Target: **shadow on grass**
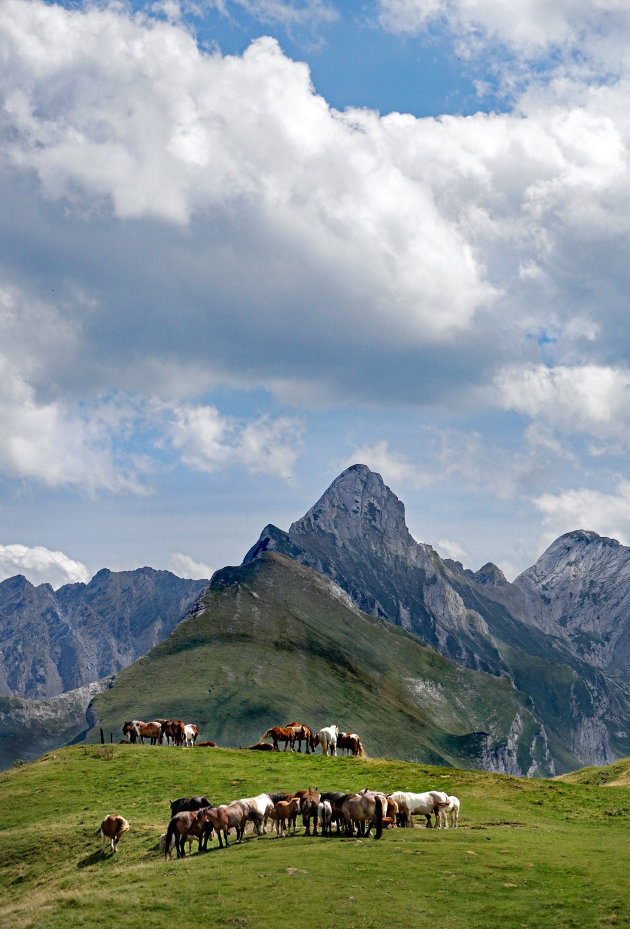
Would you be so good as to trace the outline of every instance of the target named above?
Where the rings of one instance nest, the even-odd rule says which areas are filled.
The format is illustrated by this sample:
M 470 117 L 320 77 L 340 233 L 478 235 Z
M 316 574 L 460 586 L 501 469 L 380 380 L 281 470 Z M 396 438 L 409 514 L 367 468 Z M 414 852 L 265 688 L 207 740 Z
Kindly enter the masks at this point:
M 77 868 L 83 868 L 95 865 L 100 862 L 104 862 L 114 858 L 114 853 L 110 851 L 104 854 L 100 848 L 99 849 L 77 863 Z

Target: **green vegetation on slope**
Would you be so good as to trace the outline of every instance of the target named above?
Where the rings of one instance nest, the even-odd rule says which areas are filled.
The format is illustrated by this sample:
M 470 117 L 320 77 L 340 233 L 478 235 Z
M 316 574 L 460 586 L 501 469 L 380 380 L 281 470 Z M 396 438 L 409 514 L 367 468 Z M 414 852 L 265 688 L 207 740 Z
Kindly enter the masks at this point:
M 38 761 L 0 775 L 0 882 L 5 890 L 0 905 L 0 922 L 15 929 L 84 929 L 123 922 L 127 929 L 168 929 L 184 920 L 188 927 L 222 926 L 243 929 L 292 929 L 296 924 L 315 929 L 436 929 L 474 929 L 500 926 L 504 929 L 583 929 L 628 925 L 630 914 L 628 893 L 630 789 L 519 779 L 477 771 L 426 767 L 403 762 L 212 749 L 192 749 L 122 745 L 84 745 L 51 752 Z M 462 800 L 459 830 L 386 829 L 381 840 L 306 836 L 300 827 L 295 838 L 247 837 L 242 845 L 220 850 L 215 840 L 209 853 L 165 862 L 157 843 L 169 820 L 169 801 L 179 796 L 206 793 L 215 803 L 268 791 L 297 789 L 311 785 L 324 789 L 444 789 Z M 101 818 L 114 811 L 131 822 L 116 855 L 102 853 L 98 831 Z
M 265 554 L 244 567 L 223 569 L 204 598 L 205 611 L 179 624 L 167 640 L 117 676 L 115 686 L 94 699 L 94 713 L 105 732 L 119 734 L 125 719 L 180 718 L 200 725 L 200 739 L 211 739 L 224 746 L 245 746 L 256 741 L 270 726 L 296 719 L 317 730 L 334 722 L 344 730 L 358 732 L 368 754 L 459 766 L 478 767 L 482 750 L 487 752 L 490 762 L 506 751 L 507 736 L 517 716 L 521 732 L 518 750 L 523 772 L 529 768 L 539 726 L 527 708 L 525 699 L 506 679 L 468 670 L 424 647 L 398 627 L 358 612 L 320 575 L 280 554 Z M 96 742 L 99 733 L 94 729 L 87 740 Z

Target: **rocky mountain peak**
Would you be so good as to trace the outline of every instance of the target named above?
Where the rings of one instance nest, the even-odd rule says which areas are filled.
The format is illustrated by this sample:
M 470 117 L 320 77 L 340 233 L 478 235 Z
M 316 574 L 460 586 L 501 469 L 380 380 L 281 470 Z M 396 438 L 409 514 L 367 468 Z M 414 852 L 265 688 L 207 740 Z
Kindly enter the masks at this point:
M 314 532 L 330 534 L 342 540 L 356 539 L 375 531 L 396 539 L 410 537 L 406 526 L 404 505 L 383 481 L 381 476 L 362 464 L 355 464 L 340 474 L 311 509 L 299 520 L 290 526 L 289 535 L 294 538 Z

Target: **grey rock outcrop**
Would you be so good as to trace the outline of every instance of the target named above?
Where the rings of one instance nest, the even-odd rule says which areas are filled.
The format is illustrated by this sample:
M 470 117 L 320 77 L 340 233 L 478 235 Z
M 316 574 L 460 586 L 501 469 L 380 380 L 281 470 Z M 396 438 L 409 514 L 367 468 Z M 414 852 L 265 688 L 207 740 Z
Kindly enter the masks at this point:
M 184 580 L 166 571 L 145 568 L 127 572 L 100 571 L 88 584 L 71 584 L 54 591 L 49 584 L 34 586 L 21 575 L 0 582 L 0 693 L 34 699 L 53 697 L 111 675 L 134 661 L 167 636 L 207 586 L 207 581 Z

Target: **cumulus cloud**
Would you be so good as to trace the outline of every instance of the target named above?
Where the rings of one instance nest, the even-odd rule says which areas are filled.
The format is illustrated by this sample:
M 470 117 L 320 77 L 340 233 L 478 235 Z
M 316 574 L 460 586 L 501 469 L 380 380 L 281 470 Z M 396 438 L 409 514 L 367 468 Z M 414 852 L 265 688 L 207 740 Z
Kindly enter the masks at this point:
M 371 470 L 381 474 L 386 483 L 390 483 L 396 486 L 407 485 L 418 488 L 425 486 L 433 480 L 425 471 L 410 461 L 407 456 L 390 449 L 388 441 L 381 440 L 371 445 L 366 445 L 359 447 L 355 447 L 343 466 L 348 467 L 357 462 L 365 463 Z
M 70 558 L 61 551 L 53 551 L 41 546 L 30 547 L 20 544 L 0 545 L 0 581 L 21 573 L 34 585 L 49 583 L 55 589 L 69 583 L 88 583 L 90 575 L 85 565 Z
M 441 539 L 437 542 L 436 547 L 441 555 L 446 558 L 465 563 L 469 556 L 467 549 L 459 542 L 455 540 L 445 539 Z
M 182 578 L 195 579 L 211 579 L 214 569 L 202 562 L 196 560 L 189 555 L 179 552 L 175 552 L 171 554 L 169 561 L 169 568 L 173 573 Z
M 548 530 L 543 539 L 544 544 L 548 545 L 561 534 L 578 529 L 587 529 L 602 535 L 616 539 L 625 545 L 630 544 L 630 481 L 619 479 L 614 492 L 608 492 L 583 487 L 569 490 L 556 494 L 549 493 L 540 495 L 534 502 L 543 517 L 544 523 Z
M 229 417 L 223 417 L 215 407 L 206 405 L 180 406 L 174 410 L 170 433 L 170 440 L 173 446 L 180 451 L 183 463 L 192 468 L 210 473 L 225 467 L 237 465 L 244 467 L 252 473 L 263 473 L 286 478 L 292 477 L 301 442 L 301 425 L 297 420 L 285 417 L 272 418 L 265 416 L 253 421 L 241 422 Z
M 630 439 L 630 373 L 627 369 L 596 365 L 585 365 L 570 367 L 560 365 L 552 368 L 541 365 L 513 366 L 500 372 L 495 380 L 498 402 L 503 408 L 525 414 L 532 419 L 545 421 L 562 433 L 579 432 L 627 443 Z
M 628 24 L 628 6 L 619 0 L 556 0 L 552 5 L 545 0 L 514 0 L 509 4 L 496 0 L 379 0 L 380 20 L 385 28 L 398 33 L 417 34 L 436 22 L 446 21 L 452 32 L 467 38 L 469 42 L 478 43 L 482 32 L 487 39 L 496 40 L 519 49 L 517 53 L 533 55 L 554 46 L 568 46 L 572 50 L 579 42 L 582 47 L 590 39 L 594 48 L 601 43 L 602 33 L 611 36 L 617 28 L 620 32 L 617 42 L 618 54 L 623 54 L 623 33 Z

